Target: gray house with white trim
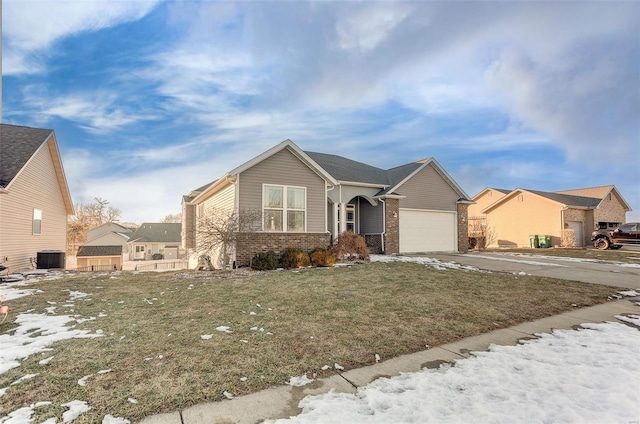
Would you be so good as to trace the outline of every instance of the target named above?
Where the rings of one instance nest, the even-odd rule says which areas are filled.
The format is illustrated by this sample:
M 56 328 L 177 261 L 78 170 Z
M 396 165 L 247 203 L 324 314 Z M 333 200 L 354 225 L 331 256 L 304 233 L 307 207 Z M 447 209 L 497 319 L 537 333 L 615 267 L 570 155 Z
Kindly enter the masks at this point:
M 261 220 L 252 231 L 238 234 L 233 258 L 238 266 L 247 265 L 252 255 L 260 251 L 281 251 L 287 247 L 297 247 L 307 251 L 328 246 L 343 232 L 348 230 L 364 236 L 372 250 L 389 254 L 438 251 L 467 251 L 466 211 L 470 202 L 469 197 L 435 159 L 429 158 L 386 170 L 336 155 L 303 151 L 290 140 L 286 140 L 227 173 L 218 179 L 183 196 L 183 246 L 190 255 L 192 265 L 197 261 L 198 219 L 214 210 L 240 211 L 245 210 L 257 210 L 261 212 Z M 209 252 L 215 259 L 218 252 Z

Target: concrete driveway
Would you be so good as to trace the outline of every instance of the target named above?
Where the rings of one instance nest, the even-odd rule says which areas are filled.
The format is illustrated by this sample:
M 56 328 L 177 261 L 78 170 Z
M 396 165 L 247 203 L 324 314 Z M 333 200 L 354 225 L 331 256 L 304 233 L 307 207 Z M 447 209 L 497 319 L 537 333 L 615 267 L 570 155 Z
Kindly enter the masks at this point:
M 436 253 L 427 255 L 445 262 L 452 261 L 464 265 L 469 265 L 485 270 L 496 272 L 517 273 L 522 272 L 533 275 L 607 285 L 632 289 L 640 289 L 640 262 L 632 264 L 625 264 L 585 259 L 566 258 L 549 256 L 520 254 L 496 252 L 472 252 L 467 254 L 451 253 Z

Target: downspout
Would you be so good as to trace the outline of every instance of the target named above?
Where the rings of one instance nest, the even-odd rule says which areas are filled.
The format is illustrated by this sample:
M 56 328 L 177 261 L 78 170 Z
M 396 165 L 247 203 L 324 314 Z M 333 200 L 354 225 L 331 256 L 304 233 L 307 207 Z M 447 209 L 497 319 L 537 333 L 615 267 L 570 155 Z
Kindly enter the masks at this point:
M 386 205 L 385 200 L 381 199 L 377 199 L 382 203 L 383 207 L 383 225 L 382 240 L 382 251 L 386 253 L 385 248 L 386 226 Z
M 336 186 L 329 186 L 325 183 L 325 232 L 328 232 L 328 219 L 327 212 L 328 196 L 328 192 L 334 190 Z M 333 212 L 332 213 L 332 220 L 333 222 Z M 332 227 L 333 227 L 334 222 L 333 224 L 332 222 Z M 333 211 L 333 207 L 332 206 L 332 211 Z

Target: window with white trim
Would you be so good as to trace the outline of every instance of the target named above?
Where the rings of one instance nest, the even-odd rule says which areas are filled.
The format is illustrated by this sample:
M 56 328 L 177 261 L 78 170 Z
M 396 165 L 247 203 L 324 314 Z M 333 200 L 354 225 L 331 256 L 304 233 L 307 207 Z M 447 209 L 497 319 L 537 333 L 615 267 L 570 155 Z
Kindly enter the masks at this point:
M 263 184 L 263 227 L 264 231 L 304 232 L 306 228 L 306 187 L 300 187 L 277 185 L 271 185 Z
M 32 234 L 36 235 L 40 235 L 41 234 L 42 216 L 42 210 L 37 209 L 33 209 Z

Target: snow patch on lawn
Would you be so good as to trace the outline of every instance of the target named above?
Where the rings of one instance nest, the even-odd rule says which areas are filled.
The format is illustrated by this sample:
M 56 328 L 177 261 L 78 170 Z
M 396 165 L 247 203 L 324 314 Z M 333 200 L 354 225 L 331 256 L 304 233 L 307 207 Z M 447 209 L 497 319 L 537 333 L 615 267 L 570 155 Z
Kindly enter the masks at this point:
M 451 269 L 469 271 L 481 271 L 477 268 L 472 266 L 463 265 L 453 262 L 443 262 L 435 258 L 407 256 L 372 255 L 370 255 L 370 262 L 377 262 L 385 263 L 396 262 L 404 262 L 415 263 L 431 267 L 440 270 L 444 270 Z
M 636 422 L 640 416 L 640 391 L 634 389 L 640 379 L 640 363 L 637 354 L 640 343 L 640 330 L 619 323 L 585 324 L 579 330 L 556 330 L 549 334 L 540 334 L 538 339 L 525 341 L 516 346 L 491 346 L 488 352 L 475 352 L 473 357 L 457 361 L 455 366 L 444 365 L 437 369 L 427 369 L 390 378 L 381 378 L 358 390 L 357 394 L 331 393 L 306 397 L 299 403 L 302 413 L 289 419 L 265 421 L 269 423 L 302 423 L 339 422 L 343 423 L 456 422 L 498 422 L 521 423 L 539 422 L 572 423 L 580 422 L 619 423 Z

